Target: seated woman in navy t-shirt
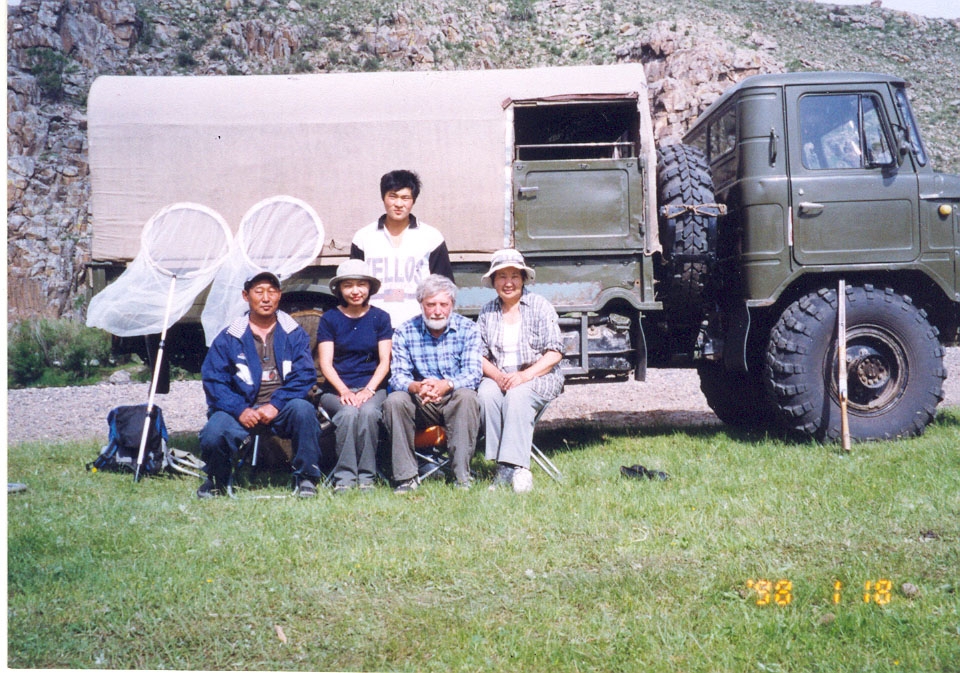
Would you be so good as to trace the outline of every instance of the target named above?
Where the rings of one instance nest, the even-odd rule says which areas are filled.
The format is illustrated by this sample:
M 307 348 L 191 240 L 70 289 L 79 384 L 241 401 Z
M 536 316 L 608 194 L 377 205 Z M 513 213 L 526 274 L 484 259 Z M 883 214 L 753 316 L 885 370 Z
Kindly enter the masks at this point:
M 362 490 L 372 488 L 377 472 L 376 457 L 383 403 L 386 397 L 386 386 L 390 365 L 392 338 L 391 319 L 385 311 L 369 304 L 369 298 L 379 290 L 381 282 L 368 273 L 365 263 L 360 260 L 349 260 L 338 267 L 336 276 L 329 282 L 330 289 L 340 302 L 337 309 L 324 312 L 319 323 L 317 335 L 320 370 L 326 380 L 320 403 L 336 425 L 337 461 L 333 476 L 335 492 L 342 492 L 357 486 Z

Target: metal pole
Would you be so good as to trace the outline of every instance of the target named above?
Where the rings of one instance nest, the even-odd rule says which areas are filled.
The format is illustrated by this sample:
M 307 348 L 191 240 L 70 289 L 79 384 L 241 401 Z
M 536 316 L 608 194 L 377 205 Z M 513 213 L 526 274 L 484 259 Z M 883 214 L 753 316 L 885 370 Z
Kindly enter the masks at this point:
M 171 279 L 163 321 L 163 325 L 149 393 L 143 430 L 140 443 L 134 478 L 135 483 L 139 481 L 140 471 L 143 461 L 148 437 L 157 385 L 159 376 L 169 318 L 171 312 L 176 280 L 176 274 Z

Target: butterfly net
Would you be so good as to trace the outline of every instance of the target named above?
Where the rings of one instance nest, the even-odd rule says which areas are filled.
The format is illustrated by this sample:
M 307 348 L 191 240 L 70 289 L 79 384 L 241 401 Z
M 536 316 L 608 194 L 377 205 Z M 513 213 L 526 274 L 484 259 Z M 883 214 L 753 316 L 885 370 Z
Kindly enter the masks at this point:
M 214 279 L 201 316 L 206 342 L 209 346 L 218 333 L 237 317 L 243 315 L 249 308 L 242 296 L 244 281 L 262 271 L 269 271 L 284 280 L 314 261 L 322 249 L 324 237 L 323 225 L 317 213 L 305 202 L 289 196 L 276 196 L 264 200 L 255 205 L 244 215 L 230 254 Z
M 91 299 L 87 314 L 87 325 L 101 328 L 117 336 L 126 337 L 160 333 L 181 318 L 190 308 L 198 295 L 213 279 L 231 248 L 232 236 L 228 225 L 218 213 L 202 205 L 190 203 L 177 203 L 161 209 L 147 222 L 142 233 L 139 252 L 120 277 Z M 170 305 L 169 315 L 164 323 L 168 301 Z

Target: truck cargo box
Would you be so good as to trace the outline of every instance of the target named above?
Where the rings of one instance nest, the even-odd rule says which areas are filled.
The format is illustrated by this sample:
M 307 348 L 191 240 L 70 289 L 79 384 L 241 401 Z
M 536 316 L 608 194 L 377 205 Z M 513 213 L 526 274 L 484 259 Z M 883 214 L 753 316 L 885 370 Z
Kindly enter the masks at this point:
M 454 261 L 485 260 L 492 251 L 513 243 L 511 164 L 516 159 L 513 117 L 515 107 L 557 101 L 612 98 L 637 101 L 646 166 L 656 165 L 644 72 L 641 64 L 517 70 L 393 72 L 275 76 L 139 77 L 100 76 L 91 87 L 88 106 L 93 225 L 92 261 L 125 263 L 137 255 L 141 227 L 158 209 L 180 200 L 200 203 L 220 213 L 235 231 L 245 211 L 264 198 L 283 193 L 303 200 L 316 210 L 325 225 L 325 263 L 348 254 L 353 233 L 382 213 L 378 189 L 380 175 L 397 167 L 418 171 L 425 186 L 414 211 L 424 221 L 439 227 L 444 233 Z M 656 221 L 655 211 L 647 214 L 648 221 Z M 644 186 L 655 194 L 654 182 Z

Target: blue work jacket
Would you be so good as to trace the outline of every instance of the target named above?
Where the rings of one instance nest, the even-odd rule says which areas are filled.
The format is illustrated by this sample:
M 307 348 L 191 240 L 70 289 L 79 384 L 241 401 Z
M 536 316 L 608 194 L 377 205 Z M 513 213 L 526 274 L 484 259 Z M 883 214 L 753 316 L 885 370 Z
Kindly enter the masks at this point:
M 215 338 L 205 358 L 201 371 L 208 408 L 208 416 L 217 411 L 225 411 L 238 419 L 243 410 L 254 407 L 259 391 L 262 374 L 262 364 L 249 323 L 248 315 L 236 319 Z M 294 319 L 284 311 L 277 311 L 278 320 L 273 337 L 273 353 L 282 385 L 273 392 L 270 402 L 280 412 L 289 400 L 305 398 L 317 379 L 313 358 L 310 352 L 310 338 Z

